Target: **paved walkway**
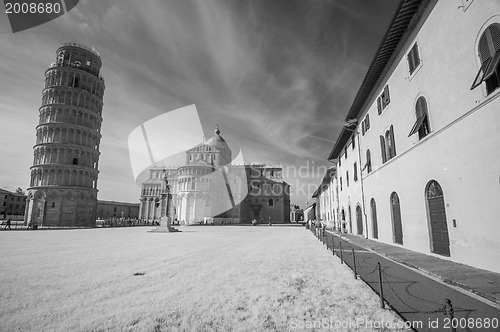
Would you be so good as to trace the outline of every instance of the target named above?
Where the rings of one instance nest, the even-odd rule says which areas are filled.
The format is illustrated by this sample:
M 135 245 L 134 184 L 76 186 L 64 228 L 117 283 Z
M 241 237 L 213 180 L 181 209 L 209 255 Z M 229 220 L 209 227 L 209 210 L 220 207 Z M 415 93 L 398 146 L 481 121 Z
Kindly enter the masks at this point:
M 458 332 L 473 331 L 499 331 L 500 325 L 500 306 L 492 301 L 487 301 L 466 291 L 460 290 L 456 287 L 451 287 L 444 283 L 423 273 L 421 266 L 434 266 L 427 262 L 426 257 L 437 258 L 412 252 L 406 249 L 385 244 L 355 236 L 329 231 L 323 234 L 320 233 L 318 237 L 325 247 L 353 270 L 353 276 L 360 278 L 379 295 L 382 287 L 384 300 L 416 331 L 421 332 L 451 331 L 453 321 L 457 328 L 453 330 Z M 406 260 L 406 264 L 400 264 L 395 258 L 400 261 Z M 408 264 L 421 269 L 410 268 Z M 451 271 L 454 266 L 448 266 Z M 459 274 L 455 271 L 453 277 Z M 435 276 L 438 274 L 430 272 Z
M 396 246 L 391 245 L 368 239 L 356 235 L 340 233 L 335 231 L 328 231 L 331 233 L 359 246 L 373 251 L 382 256 L 390 258 L 398 262 L 417 269 L 425 273 L 438 278 L 447 283 L 455 285 L 479 295 L 500 305 L 500 273 L 493 272 L 481 269 L 420 253 Z

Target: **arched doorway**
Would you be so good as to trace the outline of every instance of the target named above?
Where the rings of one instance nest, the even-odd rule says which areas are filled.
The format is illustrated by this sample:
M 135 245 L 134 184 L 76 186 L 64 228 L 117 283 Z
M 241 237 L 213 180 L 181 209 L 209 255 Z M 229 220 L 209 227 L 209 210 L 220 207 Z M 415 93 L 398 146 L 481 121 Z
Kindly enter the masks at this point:
M 372 230 L 373 238 L 378 239 L 378 224 L 377 220 L 376 203 L 374 199 L 375 198 L 372 198 L 370 204 L 371 208 L 372 220 Z
M 359 235 L 363 235 L 363 221 L 361 207 L 358 205 L 356 208 L 356 212 L 357 230 L 357 234 Z
M 427 185 L 425 190 L 428 210 L 428 222 L 430 226 L 430 240 L 431 252 L 446 256 L 450 256 L 449 239 L 444 199 L 444 195 L 441 187 L 437 181 L 431 180 Z
M 31 202 L 31 209 L 28 221 L 31 223 L 32 227 L 38 227 L 43 225 L 45 218 L 46 197 L 46 193 L 42 190 L 38 190 L 33 196 L 33 200 Z
M 390 197 L 392 217 L 393 231 L 393 241 L 394 243 L 403 244 L 403 236 L 402 227 L 401 214 L 400 203 L 399 198 L 396 192 L 393 192 Z

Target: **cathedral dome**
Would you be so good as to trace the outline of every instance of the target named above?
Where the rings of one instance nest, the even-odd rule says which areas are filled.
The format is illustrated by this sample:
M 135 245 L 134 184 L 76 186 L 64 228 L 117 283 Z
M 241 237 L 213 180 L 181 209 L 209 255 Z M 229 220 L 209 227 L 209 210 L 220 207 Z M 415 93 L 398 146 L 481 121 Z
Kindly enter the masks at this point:
M 216 127 L 215 134 L 213 137 L 206 141 L 206 144 L 216 148 L 220 150 L 225 149 L 229 149 L 229 147 L 225 140 L 220 135 L 220 131 L 218 127 Z
M 221 158 L 220 163 L 220 165 L 224 165 L 228 164 L 231 160 L 232 151 L 231 150 L 225 140 L 220 135 L 220 131 L 218 127 L 218 125 L 215 130 L 215 135 L 204 143 L 220 151 Z

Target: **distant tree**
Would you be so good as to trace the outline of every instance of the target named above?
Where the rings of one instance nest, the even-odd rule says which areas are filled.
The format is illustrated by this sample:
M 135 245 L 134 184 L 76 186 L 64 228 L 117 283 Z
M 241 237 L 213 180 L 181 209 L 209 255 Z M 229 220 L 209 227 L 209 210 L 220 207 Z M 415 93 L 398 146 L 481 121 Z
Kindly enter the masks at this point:
M 25 193 L 21 187 L 18 187 L 15 191 L 16 194 L 20 194 L 24 195 Z

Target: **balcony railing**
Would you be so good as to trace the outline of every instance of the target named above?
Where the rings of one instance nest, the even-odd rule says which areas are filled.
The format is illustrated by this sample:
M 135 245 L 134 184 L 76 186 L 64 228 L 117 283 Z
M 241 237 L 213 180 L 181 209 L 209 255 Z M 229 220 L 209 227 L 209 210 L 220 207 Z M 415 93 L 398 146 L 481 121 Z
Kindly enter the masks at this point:
M 94 49 L 84 45 L 76 43 L 64 43 L 59 47 L 68 46 L 72 46 L 80 48 L 88 51 L 96 55 L 100 58 L 100 56 L 98 52 Z

